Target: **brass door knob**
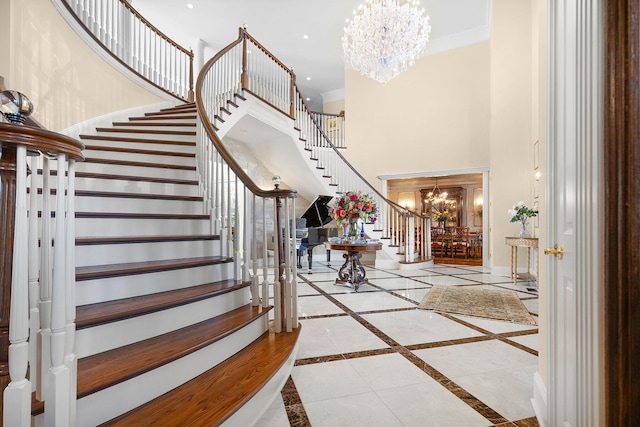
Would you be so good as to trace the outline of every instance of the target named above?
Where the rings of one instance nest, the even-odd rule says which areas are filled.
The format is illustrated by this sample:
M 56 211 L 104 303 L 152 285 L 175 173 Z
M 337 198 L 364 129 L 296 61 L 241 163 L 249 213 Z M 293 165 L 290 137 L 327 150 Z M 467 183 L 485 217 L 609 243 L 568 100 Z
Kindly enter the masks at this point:
M 558 246 L 556 243 L 553 248 L 549 248 L 545 249 L 544 254 L 547 255 L 552 255 L 558 258 L 558 259 L 562 259 L 563 257 L 563 246 L 561 245 Z

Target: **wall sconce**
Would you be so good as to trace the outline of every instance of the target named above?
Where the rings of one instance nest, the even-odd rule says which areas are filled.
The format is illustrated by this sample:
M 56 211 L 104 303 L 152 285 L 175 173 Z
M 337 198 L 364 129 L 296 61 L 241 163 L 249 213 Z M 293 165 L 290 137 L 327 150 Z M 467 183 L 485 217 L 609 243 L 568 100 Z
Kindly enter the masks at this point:
M 9 122 L 13 124 L 23 124 L 28 116 L 30 116 L 33 111 L 33 104 L 25 95 L 16 91 L 10 90 L 8 91 L 4 91 L 0 93 L 0 111 Z

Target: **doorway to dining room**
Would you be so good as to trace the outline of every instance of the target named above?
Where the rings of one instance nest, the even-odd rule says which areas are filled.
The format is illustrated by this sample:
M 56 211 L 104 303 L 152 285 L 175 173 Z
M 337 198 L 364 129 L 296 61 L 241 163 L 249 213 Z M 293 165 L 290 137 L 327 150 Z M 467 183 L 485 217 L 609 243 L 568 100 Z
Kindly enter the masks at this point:
M 434 263 L 441 263 L 463 265 L 485 265 L 487 236 L 486 202 L 488 198 L 485 189 L 489 171 L 479 170 L 477 171 L 424 173 L 419 176 L 386 177 L 383 181 L 387 196 L 391 200 L 406 208 L 431 218 L 431 246 Z

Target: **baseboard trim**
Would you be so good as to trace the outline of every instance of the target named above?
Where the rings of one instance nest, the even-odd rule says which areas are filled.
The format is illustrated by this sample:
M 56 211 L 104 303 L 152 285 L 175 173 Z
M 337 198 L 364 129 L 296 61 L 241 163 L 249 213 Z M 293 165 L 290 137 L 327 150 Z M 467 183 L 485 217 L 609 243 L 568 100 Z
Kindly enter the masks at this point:
M 534 411 L 536 417 L 540 426 L 541 427 L 547 427 L 548 425 L 547 416 L 548 412 L 547 405 L 547 391 L 542 378 L 537 370 L 534 375 L 533 392 L 533 397 L 531 401 Z

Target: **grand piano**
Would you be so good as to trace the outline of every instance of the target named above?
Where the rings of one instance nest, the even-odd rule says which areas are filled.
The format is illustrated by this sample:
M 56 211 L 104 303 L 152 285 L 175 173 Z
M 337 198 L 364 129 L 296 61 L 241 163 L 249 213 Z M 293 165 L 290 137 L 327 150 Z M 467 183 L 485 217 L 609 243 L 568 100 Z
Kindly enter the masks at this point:
M 331 222 L 330 210 L 328 203 L 334 198 L 331 196 L 320 195 L 314 200 L 299 219 L 296 220 L 297 229 L 296 232 L 296 237 L 298 261 L 298 268 L 302 268 L 301 261 L 305 251 L 306 251 L 308 259 L 308 273 L 311 274 L 313 254 L 313 249 L 327 241 L 329 237 L 338 236 L 338 228 L 324 227 Z

